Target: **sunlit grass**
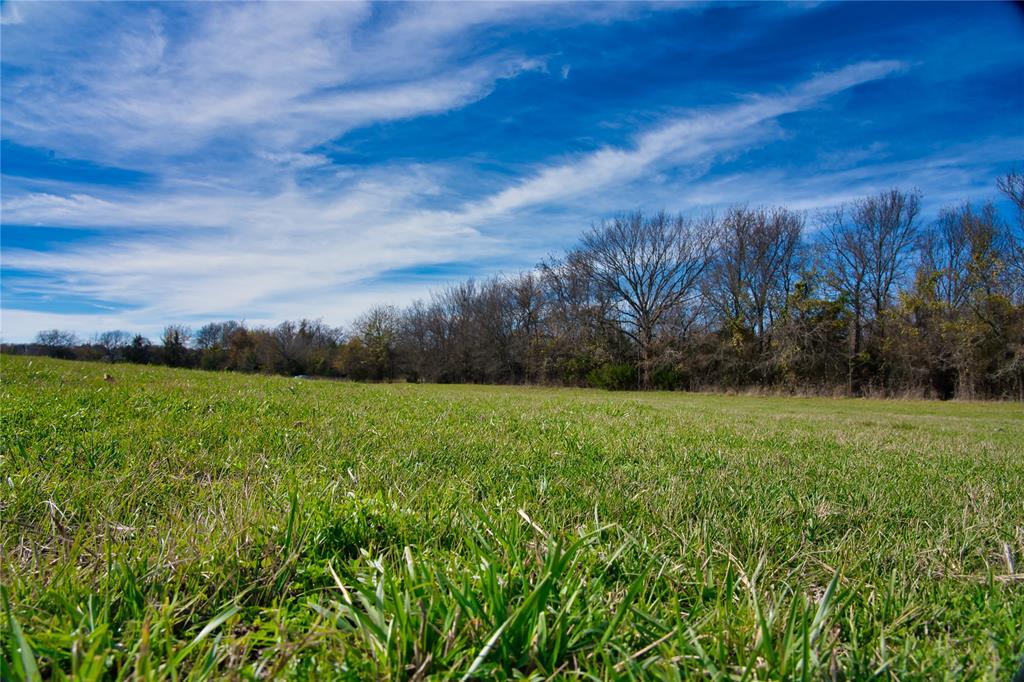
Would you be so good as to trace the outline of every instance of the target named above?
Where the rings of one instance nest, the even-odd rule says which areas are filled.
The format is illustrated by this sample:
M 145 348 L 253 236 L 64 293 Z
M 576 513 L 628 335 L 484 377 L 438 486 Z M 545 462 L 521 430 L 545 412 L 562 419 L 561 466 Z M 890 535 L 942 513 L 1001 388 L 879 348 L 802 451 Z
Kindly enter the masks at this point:
M 560 389 L 353 384 L 4 357 L 0 441 L 2 494 L 3 678 L 156 679 L 246 678 L 507 678 L 520 677 L 787 679 L 1009 679 L 1024 648 L 1024 412 L 1020 405 L 606 393 Z

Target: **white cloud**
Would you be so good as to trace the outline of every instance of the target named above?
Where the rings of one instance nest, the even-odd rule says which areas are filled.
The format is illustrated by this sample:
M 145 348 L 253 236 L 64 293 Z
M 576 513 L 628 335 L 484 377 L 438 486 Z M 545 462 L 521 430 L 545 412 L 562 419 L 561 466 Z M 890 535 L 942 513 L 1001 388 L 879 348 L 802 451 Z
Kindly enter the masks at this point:
M 302 170 L 331 164 L 330 159 L 322 154 L 315 154 L 296 152 L 261 152 L 260 157 L 272 163 L 277 164 L 290 169 Z
M 780 116 L 811 107 L 827 97 L 860 84 L 888 76 L 906 67 L 901 62 L 879 61 L 855 64 L 833 72 L 818 75 L 786 93 L 756 96 L 739 105 L 695 112 L 638 135 L 632 148 L 606 147 L 592 153 L 544 169 L 532 177 L 470 208 L 470 215 L 483 217 L 553 200 L 563 200 L 618 183 L 628 182 L 647 172 L 650 167 L 667 160 L 677 165 L 708 160 L 724 150 L 745 145 L 762 133 L 759 126 Z

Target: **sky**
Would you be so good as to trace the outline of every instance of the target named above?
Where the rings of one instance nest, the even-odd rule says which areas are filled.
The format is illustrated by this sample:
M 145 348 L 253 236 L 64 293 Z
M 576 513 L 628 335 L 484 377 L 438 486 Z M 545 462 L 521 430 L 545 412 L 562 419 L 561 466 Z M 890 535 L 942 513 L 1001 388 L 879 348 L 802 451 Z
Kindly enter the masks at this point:
M 0 334 L 5 342 L 29 341 L 42 328 L 72 329 L 82 337 L 111 328 L 157 336 L 164 324 L 236 319 L 259 325 L 306 317 L 344 325 L 373 304 L 405 304 L 453 281 L 526 269 L 573 244 L 583 229 L 627 209 L 700 214 L 732 205 L 785 205 L 806 213 L 811 231 L 821 210 L 891 187 L 922 191 L 925 222 L 951 203 L 996 200 L 995 177 L 1024 163 L 1024 12 L 1019 5 L 991 3 L 546 4 L 542 3 L 2 3 L 2 147 L 0 159 Z

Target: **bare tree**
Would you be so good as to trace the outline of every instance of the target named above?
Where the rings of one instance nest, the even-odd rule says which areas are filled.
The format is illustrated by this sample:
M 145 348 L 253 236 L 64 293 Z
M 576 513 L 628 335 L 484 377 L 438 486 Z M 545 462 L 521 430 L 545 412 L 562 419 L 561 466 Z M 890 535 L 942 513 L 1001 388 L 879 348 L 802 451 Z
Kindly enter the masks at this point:
M 1011 200 L 1016 207 L 1019 213 L 1019 220 L 1024 226 L 1024 173 L 1015 169 L 1003 176 L 997 179 L 997 187 L 1002 192 Z
M 35 343 L 50 348 L 59 348 L 70 349 L 78 343 L 77 335 L 72 331 L 68 330 L 52 329 L 38 332 L 35 339 Z
M 125 349 L 130 345 L 132 337 L 129 332 L 121 330 L 111 330 L 96 335 L 94 343 L 104 349 L 104 359 L 112 362 L 120 359 L 123 357 Z
M 201 351 L 220 348 L 225 348 L 229 345 L 229 341 L 232 334 L 243 325 L 235 320 L 229 320 L 224 322 L 212 322 L 202 326 L 194 334 L 193 341 L 196 348 Z
M 906 193 L 893 189 L 840 207 L 824 218 L 822 253 L 831 287 L 850 305 L 852 320 L 850 353 L 852 386 L 853 361 L 864 350 L 864 334 L 875 329 L 876 323 L 891 303 L 896 289 L 905 273 L 909 253 L 915 243 L 917 232 L 917 219 L 920 209 L 920 193 L 916 192 Z
M 749 331 L 755 336 L 758 355 L 766 350 L 772 325 L 785 304 L 797 267 L 797 258 L 804 222 L 800 215 L 784 208 L 768 209 L 732 208 L 724 215 L 719 234 L 718 253 L 710 272 L 708 293 L 725 325 Z
M 869 257 L 869 266 L 867 270 L 867 289 L 873 313 L 876 318 L 891 304 L 896 287 L 905 271 L 906 259 L 915 242 L 917 231 L 916 220 L 920 211 L 920 193 L 903 193 L 894 189 L 876 196 L 867 198 L 854 204 L 850 213 L 853 225 L 866 244 Z
M 443 325 L 439 318 L 437 307 L 420 300 L 416 300 L 402 312 L 399 322 L 396 344 L 396 350 L 405 373 L 410 380 L 437 380 L 442 359 L 438 350 L 440 343 L 439 338 Z
M 648 217 L 639 212 L 620 216 L 596 226 L 583 236 L 578 258 L 590 278 L 600 287 L 613 294 L 622 329 L 637 345 L 640 358 L 641 382 L 644 387 L 649 387 L 653 345 L 659 324 L 670 312 L 690 303 L 699 296 L 698 283 L 709 264 L 714 245 L 714 220 L 709 217 L 696 221 L 660 212 Z
M 542 370 L 542 361 L 538 356 L 538 347 L 541 341 L 541 330 L 545 309 L 545 300 L 542 279 L 533 271 L 522 273 L 508 281 L 506 285 L 511 307 L 513 334 L 513 356 L 517 358 L 522 376 L 516 377 L 517 380 L 537 381 Z
M 469 355 L 476 381 L 517 381 L 521 376 L 521 362 L 514 352 L 518 331 L 512 288 L 504 278 L 496 277 L 482 282 L 467 312 L 465 330 L 470 346 Z
M 1006 239 L 1008 250 L 1007 267 L 1013 280 L 1017 300 L 1024 303 L 1024 172 L 1014 170 L 997 180 L 997 186 L 1000 191 L 1007 196 L 1017 209 L 1017 222 L 1016 229 L 1008 225 L 1006 231 Z
M 539 279 L 543 294 L 543 317 L 538 338 L 540 372 L 545 379 L 574 384 L 581 384 L 590 371 L 614 359 L 625 340 L 612 313 L 615 305 L 610 293 L 598 286 L 589 275 L 587 266 L 579 251 L 571 251 L 562 257 L 550 257 L 539 265 Z
M 323 374 L 329 371 L 331 363 L 331 354 L 340 337 L 340 332 L 319 320 L 303 319 L 297 322 L 288 320 L 269 330 L 257 330 L 254 336 L 257 341 L 257 352 L 263 369 L 286 374 Z
M 472 333 L 473 304 L 478 295 L 478 283 L 473 279 L 447 287 L 432 295 L 433 321 L 437 346 L 442 355 L 439 379 L 443 381 L 477 381 L 481 380 L 474 368 L 471 355 L 472 343 L 471 337 Z
M 964 229 L 964 213 L 969 207 L 942 209 L 933 227 L 922 235 L 920 243 L 921 259 L 920 266 L 926 274 L 934 279 L 935 293 L 937 299 L 949 310 L 955 310 L 965 304 L 969 290 L 967 279 L 967 270 L 970 259 L 970 244 L 967 233 Z

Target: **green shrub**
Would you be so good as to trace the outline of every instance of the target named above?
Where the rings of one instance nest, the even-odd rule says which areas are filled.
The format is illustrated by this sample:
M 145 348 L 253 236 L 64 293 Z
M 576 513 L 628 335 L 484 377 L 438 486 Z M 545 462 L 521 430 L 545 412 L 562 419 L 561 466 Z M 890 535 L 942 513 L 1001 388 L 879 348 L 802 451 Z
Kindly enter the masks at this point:
M 658 390 L 677 390 L 683 385 L 684 378 L 681 372 L 674 367 L 666 367 L 655 368 L 651 375 L 651 386 Z
M 623 364 L 606 364 L 589 372 L 587 376 L 588 385 L 609 390 L 625 390 L 636 389 L 638 384 L 638 376 L 636 367 L 630 364 Z

